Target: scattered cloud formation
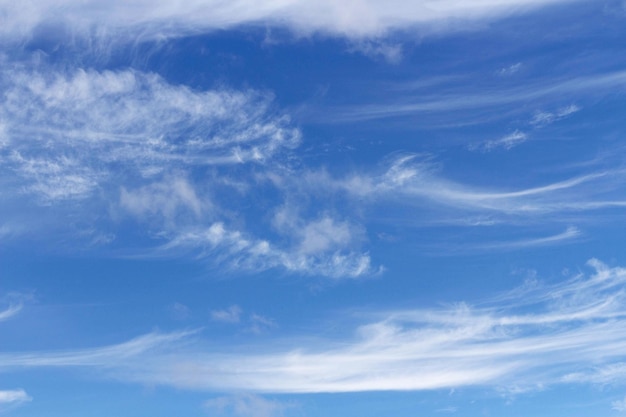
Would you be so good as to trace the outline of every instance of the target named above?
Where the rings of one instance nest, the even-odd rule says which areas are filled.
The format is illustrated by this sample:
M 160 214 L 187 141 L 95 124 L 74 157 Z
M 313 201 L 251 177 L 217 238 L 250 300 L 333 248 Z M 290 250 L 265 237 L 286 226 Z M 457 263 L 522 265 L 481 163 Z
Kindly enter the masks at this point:
M 354 334 L 341 340 L 308 339 L 306 346 L 294 346 L 286 349 L 255 344 L 253 350 L 204 351 L 190 344 L 191 333 L 149 334 L 119 345 L 87 350 L 49 353 L 3 353 L 0 357 L 0 370 L 28 367 L 64 367 L 73 366 L 94 367 L 109 375 L 131 381 L 205 390 L 225 390 L 274 393 L 343 392 L 386 390 L 418 390 L 470 386 L 513 387 L 517 390 L 562 383 L 592 383 L 599 367 L 621 367 L 626 346 L 626 268 L 610 267 L 593 258 L 588 263 L 592 273 L 574 275 L 562 282 L 549 284 L 534 280 L 513 291 L 501 295 L 476 307 L 463 303 L 439 309 L 393 311 L 373 313 L 378 319 L 358 326 Z M 626 373 L 620 372 L 618 378 L 622 381 Z
M 0 119 L 4 124 L 4 146 L 0 150 L 0 161 L 5 169 L 23 178 L 22 189 L 35 194 L 44 204 L 61 200 L 86 198 L 111 186 L 153 181 L 176 170 L 188 170 L 224 164 L 262 163 L 282 149 L 297 146 L 300 136 L 299 131 L 291 126 L 285 116 L 269 114 L 270 98 L 257 92 L 215 91 L 195 91 L 185 86 L 170 85 L 157 75 L 130 70 L 112 71 L 76 70 L 65 73 L 49 68 L 29 69 L 13 67 L 0 73 L 0 88 L 5 98 L 0 106 Z M 174 178 L 167 184 L 152 184 L 138 190 L 131 197 L 126 188 L 122 188 L 122 205 L 132 212 L 140 214 L 149 210 L 150 205 L 174 197 L 167 207 L 160 209 L 172 211 L 177 204 L 187 205 L 196 215 L 200 210 L 200 204 L 192 189 L 183 180 Z
M 304 251 L 299 248 L 291 250 L 284 250 L 276 247 L 266 240 L 260 240 L 247 237 L 242 232 L 229 230 L 221 223 L 215 223 L 203 230 L 195 230 L 181 233 L 161 248 L 166 254 L 178 250 L 185 250 L 196 252 L 198 257 L 202 258 L 209 257 L 222 261 L 227 265 L 244 270 L 257 271 L 280 267 L 292 272 L 340 278 L 346 277 L 353 278 L 375 274 L 381 268 L 373 268 L 368 254 L 351 251 L 345 251 L 330 244 L 335 241 L 335 237 L 325 236 L 323 224 L 321 231 L 314 225 L 308 236 L 311 238 L 304 241 Z
M 181 248 L 197 252 L 229 267 L 257 270 L 277 268 L 314 275 L 358 277 L 376 272 L 367 254 L 358 251 L 358 244 L 363 234 L 358 226 L 323 215 L 316 219 L 292 219 L 281 227 L 282 243 L 256 238 L 243 231 L 232 230 L 222 221 L 214 221 L 221 215 L 233 218 L 232 204 L 216 203 L 211 196 L 212 187 L 221 187 L 245 200 L 239 188 L 249 189 L 255 180 L 252 172 L 240 172 L 242 166 L 254 165 L 262 169 L 274 160 L 274 168 L 283 162 L 273 159 L 281 152 L 288 152 L 300 143 L 300 131 L 290 125 L 289 117 L 271 111 L 271 97 L 254 91 L 195 91 L 187 87 L 171 85 L 157 75 L 130 70 L 110 71 L 79 70 L 66 72 L 43 68 L 26 70 L 18 63 L 1 74 L 1 86 L 6 99 L 0 106 L 5 146 L 0 149 L 0 168 L 14 179 L 6 190 L 16 198 L 25 194 L 43 206 L 60 205 L 69 201 L 88 201 L 99 207 L 108 206 L 117 221 L 126 214 L 133 217 L 155 241 L 155 247 L 167 240 L 160 250 Z M 230 182 L 228 174 L 215 178 L 215 168 L 237 172 Z M 245 213 L 237 210 L 237 215 L 245 218 Z

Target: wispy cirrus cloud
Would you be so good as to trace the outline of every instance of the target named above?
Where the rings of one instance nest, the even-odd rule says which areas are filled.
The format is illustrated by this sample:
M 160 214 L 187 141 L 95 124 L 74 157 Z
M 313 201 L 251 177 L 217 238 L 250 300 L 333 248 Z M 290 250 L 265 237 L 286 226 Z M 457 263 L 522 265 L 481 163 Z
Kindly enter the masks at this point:
M 26 70 L 22 64 L 14 63 L 12 69 L 3 71 L 0 84 L 6 100 L 0 105 L 0 118 L 3 122 L 3 144 L 0 150 L 0 170 L 5 173 L 6 198 L 28 197 L 45 206 L 61 206 L 67 202 L 88 202 L 116 221 L 129 215 L 142 225 L 141 230 L 152 236 L 160 251 L 186 250 L 225 265 L 252 270 L 282 268 L 292 272 L 339 277 L 355 277 L 372 273 L 369 256 L 357 249 L 363 234 L 358 226 L 323 214 L 313 218 L 292 218 L 277 229 L 281 242 L 258 237 L 225 224 L 224 217 L 239 225 L 247 216 L 239 207 L 246 204 L 247 192 L 256 182 L 251 165 L 262 171 L 279 166 L 287 159 L 285 155 L 300 143 L 300 131 L 291 125 L 288 116 L 272 111 L 271 96 L 253 91 L 196 91 L 184 86 L 171 85 L 157 75 L 133 70 L 111 71 L 79 70 L 67 72 L 39 68 Z M 212 199 L 216 186 L 235 194 L 236 199 Z
M 236 181 L 249 188 L 249 182 L 254 182 L 254 173 L 238 167 L 252 165 L 263 167 L 280 153 L 296 147 L 301 139 L 299 130 L 291 126 L 288 117 L 271 111 L 271 98 L 258 92 L 216 91 L 196 91 L 184 86 L 171 85 L 157 75 L 130 70 L 114 71 L 76 70 L 67 72 L 26 69 L 19 63 L 3 68 L 1 85 L 5 99 L 0 106 L 0 117 L 3 121 L 3 141 L 0 150 L 1 169 L 12 181 L 5 184 L 5 193 L 13 199 L 26 194 L 42 205 L 87 201 L 104 210 L 108 208 L 119 218 L 128 213 L 159 239 L 170 240 L 163 248 L 185 247 L 225 257 L 230 266 L 270 268 L 282 267 L 292 271 L 337 276 L 358 276 L 369 272 L 369 256 L 352 252 L 353 228 L 324 217 L 317 221 L 302 222 L 303 230 L 295 227 L 281 231 L 285 235 L 294 234 L 293 242 L 282 245 L 247 236 L 245 232 L 229 231 L 213 211 L 228 213 L 232 208 L 211 197 L 211 187 L 218 184 L 236 192 L 243 201 L 246 195 L 226 181 L 228 173 L 211 182 L 201 180 L 214 175 L 212 170 L 233 167 Z M 238 209 L 235 215 L 244 216 Z
M 537 127 L 543 127 L 555 122 L 559 120 L 567 117 L 581 110 L 581 108 L 574 104 L 570 105 L 559 109 L 554 112 L 548 112 L 542 111 L 536 112 L 532 120 L 531 119 L 531 124 Z
M 569 226 L 567 229 L 560 233 L 547 236 L 508 241 L 504 241 L 488 244 L 479 244 L 478 249 L 501 250 L 508 250 L 528 248 L 550 245 L 572 241 L 581 236 L 581 231 L 577 228 L 573 226 Z
M 290 126 L 286 116 L 271 114 L 269 97 L 258 92 L 216 91 L 195 91 L 187 87 L 170 85 L 157 75 L 130 70 L 114 71 L 75 70 L 68 73 L 47 69 L 26 69 L 19 65 L 2 71 L 0 85 L 4 98 L 0 108 L 0 119 L 3 123 L 3 145 L 0 149 L 0 161 L 5 169 L 22 178 L 21 189 L 35 194 L 44 202 L 87 197 L 112 184 L 119 185 L 124 179 L 119 178 L 120 172 L 126 172 L 128 180 L 156 178 L 169 170 L 253 162 L 262 163 L 282 149 L 296 147 L 300 136 L 298 130 Z M 189 203 L 192 198 L 188 190 L 182 195 L 179 186 L 175 191 Z M 130 208 L 141 206 L 137 195 L 134 201 L 127 201 Z
M 407 81 L 404 94 L 397 94 L 398 86 L 395 93 L 384 96 L 374 103 L 362 103 L 324 110 L 324 117 L 317 117 L 314 112 L 311 116 L 314 120 L 327 123 L 348 123 L 389 118 L 458 111 L 474 111 L 492 108 L 502 112 L 503 106 L 510 106 L 511 111 L 520 110 L 512 106 L 521 103 L 541 102 L 542 104 L 576 99 L 583 95 L 588 98 L 603 94 L 616 88 L 623 88 L 626 84 L 626 71 L 614 71 L 612 72 L 598 72 L 592 75 L 561 77 L 554 79 L 534 81 L 523 86 L 506 86 L 488 83 L 482 84 L 480 89 L 469 88 L 453 83 L 440 85 L 436 93 L 427 90 L 416 92 L 411 87 L 412 83 Z M 530 123 L 539 126 L 546 121 L 552 122 L 568 116 L 580 110 L 579 106 L 572 104 L 551 112 L 537 112 Z M 424 80 L 424 88 L 429 87 Z
M 20 304 L 11 304 L 5 309 L 0 311 L 0 322 L 3 321 L 7 320 L 19 313 L 22 310 L 23 306 L 20 302 Z
M 394 0 L 383 5 L 373 0 L 350 2 L 291 0 L 279 2 L 265 1 L 235 0 L 226 2 L 219 0 L 193 0 L 174 6 L 169 2 L 161 0 L 151 2 L 141 1 L 127 2 L 116 0 L 104 7 L 96 1 L 50 0 L 36 2 L 29 0 L 18 4 L 5 0 L 0 3 L 0 36 L 6 40 L 24 39 L 51 26 L 68 26 L 73 33 L 113 37 L 128 37 L 152 39 L 198 33 L 250 24 L 280 26 L 289 28 L 298 34 L 324 33 L 356 39 L 382 36 L 391 31 L 418 28 L 430 30 L 435 26 L 448 31 L 459 28 L 449 24 L 451 20 L 461 23 L 479 20 L 491 20 L 536 9 L 548 5 L 569 3 L 574 0 L 494 0 L 479 2 L 463 2 L 456 0 L 437 1 L 423 0 L 408 2 Z
M 525 133 L 517 130 L 512 133 L 498 139 L 489 140 L 478 145 L 473 145 L 468 148 L 471 150 L 482 150 L 487 152 L 492 151 L 496 149 L 500 149 L 509 150 L 516 146 L 517 146 L 524 142 L 528 139 L 528 135 Z
M 267 240 L 250 237 L 240 231 L 228 229 L 223 223 L 217 222 L 205 228 L 184 231 L 176 235 L 167 243 L 159 248 L 164 255 L 184 251 L 192 253 L 199 258 L 210 258 L 224 265 L 244 270 L 257 271 L 280 267 L 290 272 L 301 273 L 307 275 L 318 275 L 336 278 L 353 278 L 375 274 L 383 270 L 372 266 L 369 254 L 351 250 L 343 244 L 339 245 L 333 243 L 334 241 L 325 235 L 318 236 L 316 231 L 313 236 L 306 234 L 300 247 L 289 245 L 283 247 L 275 245 Z M 324 228 L 322 234 L 329 230 Z
M 123 344 L 86 350 L 57 353 L 0 353 L 0 370 L 28 367 L 63 367 L 74 366 L 93 367 L 110 376 L 140 383 L 161 384 L 191 389 L 277 393 L 344 392 L 383 390 L 420 390 L 468 386 L 515 387 L 518 391 L 552 384 L 595 383 L 590 371 L 599 367 L 619 366 L 624 362 L 626 342 L 626 269 L 606 265 L 592 258 L 588 263 L 592 273 L 574 275 L 564 281 L 550 284 L 537 281 L 474 306 L 464 303 L 438 308 L 371 312 L 367 315 L 371 320 L 357 326 L 353 334 L 336 339 L 306 338 L 306 344 L 300 344 L 297 338 L 275 344 L 271 341 L 249 347 L 241 346 L 235 351 L 203 348 L 198 338 L 188 339 L 189 333 L 165 334 L 149 334 Z M 613 373 L 622 382 L 626 374 Z
M 513 190 L 498 189 L 450 180 L 444 176 L 430 157 L 419 155 L 400 155 L 391 159 L 379 174 L 367 173 L 357 173 L 341 178 L 335 178 L 324 172 L 310 172 L 303 183 L 308 187 L 339 190 L 366 202 L 369 197 L 373 203 L 382 204 L 386 201 L 397 203 L 401 198 L 403 203 L 418 206 L 429 207 L 425 202 L 467 212 L 483 212 L 487 214 L 497 214 L 523 216 L 545 216 L 551 213 L 593 210 L 612 207 L 617 208 L 626 206 L 626 201 L 619 199 L 622 183 L 620 179 L 624 174 L 620 169 L 593 172 L 546 184 Z
M 0 298 L 0 322 L 10 319 L 20 313 L 24 307 L 24 302 L 32 297 L 28 295 L 13 292 L 7 294 Z

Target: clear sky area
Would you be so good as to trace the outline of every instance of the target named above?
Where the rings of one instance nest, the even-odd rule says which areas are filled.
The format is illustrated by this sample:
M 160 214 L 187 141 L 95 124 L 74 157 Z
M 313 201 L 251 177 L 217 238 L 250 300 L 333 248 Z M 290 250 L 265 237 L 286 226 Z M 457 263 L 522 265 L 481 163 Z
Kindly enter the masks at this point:
M 616 417 L 626 414 L 626 2 L 619 0 L 109 0 L 0 0 L 0 417 L 410 417 L 421 416 L 505 417 Z

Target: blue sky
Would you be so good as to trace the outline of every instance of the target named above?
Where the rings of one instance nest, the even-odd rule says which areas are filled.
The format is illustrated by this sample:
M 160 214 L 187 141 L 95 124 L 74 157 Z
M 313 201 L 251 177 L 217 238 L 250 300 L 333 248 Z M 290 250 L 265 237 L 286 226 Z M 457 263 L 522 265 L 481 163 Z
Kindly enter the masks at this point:
M 0 416 L 228 416 L 239 417 L 416 416 L 619 416 L 626 412 L 626 186 L 624 110 L 626 106 L 626 2 L 615 0 L 562 0 L 266 1 L 232 0 L 146 1 L 0 0 Z

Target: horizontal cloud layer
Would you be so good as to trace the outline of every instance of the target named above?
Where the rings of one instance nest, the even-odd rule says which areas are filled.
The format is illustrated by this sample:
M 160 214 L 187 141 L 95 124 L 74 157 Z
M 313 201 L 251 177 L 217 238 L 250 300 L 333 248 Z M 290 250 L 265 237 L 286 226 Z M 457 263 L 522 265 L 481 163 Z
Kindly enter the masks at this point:
M 107 36 L 136 36 L 153 39 L 165 36 L 174 36 L 250 24 L 258 24 L 286 26 L 298 33 L 322 32 L 355 38 L 382 36 L 390 30 L 410 28 L 417 25 L 426 26 L 438 25 L 449 30 L 455 27 L 448 22 L 454 20 L 467 21 L 505 16 L 552 4 L 572 2 L 574 0 L 492 0 L 476 2 L 453 0 L 422 0 L 409 2 L 400 0 L 382 3 L 372 0 L 364 0 L 348 2 L 297 0 L 278 1 L 224 0 L 197 0 L 174 3 L 165 0 L 151 1 L 138 0 L 130 2 L 122 1 L 109 2 L 105 8 L 97 1 L 54 0 L 14 2 L 3 0 L 0 4 L 0 35 L 6 38 L 25 37 L 37 30 L 56 25 L 68 25 L 72 30 Z
M 579 273 L 563 282 L 550 285 L 531 280 L 521 287 L 474 308 L 466 303 L 440 309 L 391 311 L 375 313 L 376 320 L 359 326 L 352 337 L 332 340 L 308 339 L 304 346 L 296 340 L 254 346 L 250 351 L 243 346 L 226 350 L 202 348 L 201 340 L 189 333 L 149 334 L 123 344 L 96 349 L 58 353 L 0 354 L 0 371 L 28 367 L 95 367 L 111 377 L 148 384 L 160 384 L 192 389 L 248 391 L 286 393 L 367 391 L 374 390 L 415 390 L 470 386 L 488 386 L 513 389 L 517 391 L 550 384 L 594 382 L 600 380 L 598 374 L 613 372 L 604 379 L 623 380 L 626 342 L 626 268 L 610 268 L 596 259 L 587 262 L 594 272 L 588 276 Z

